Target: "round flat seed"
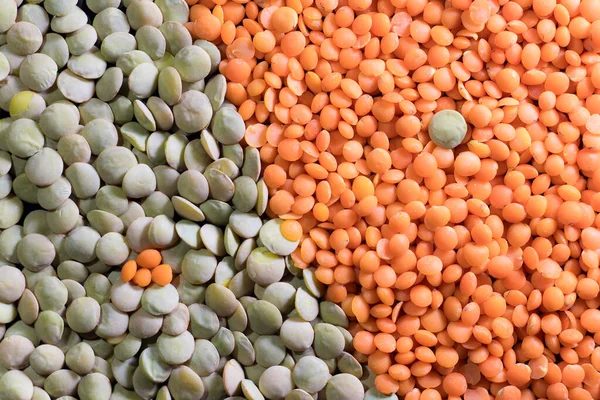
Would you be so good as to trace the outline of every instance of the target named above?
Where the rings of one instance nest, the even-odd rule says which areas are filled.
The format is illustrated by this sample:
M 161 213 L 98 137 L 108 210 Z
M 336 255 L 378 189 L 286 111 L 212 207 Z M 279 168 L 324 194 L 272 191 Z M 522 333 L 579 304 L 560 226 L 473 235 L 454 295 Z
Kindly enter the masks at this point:
M 207 169 L 204 174 L 209 186 L 211 198 L 225 202 L 229 202 L 232 198 L 235 192 L 235 186 L 231 178 L 221 171 L 215 168 Z
M 188 307 L 190 314 L 190 328 L 194 337 L 198 339 L 209 339 L 213 337 L 220 328 L 219 318 L 215 312 L 204 304 L 193 304 Z
M 128 33 L 130 30 L 130 26 L 126 16 L 122 11 L 117 8 L 109 7 L 99 12 L 95 17 L 93 21 L 93 26 L 96 30 L 100 39 L 103 40 L 112 33 L 117 32 L 121 32 Z
M 90 51 L 78 56 L 71 57 L 67 65 L 68 69 L 73 73 L 82 78 L 91 80 L 98 79 L 103 75 L 107 68 L 107 62 L 103 59 L 102 55 L 98 49 L 95 48 Z
M 177 186 L 179 194 L 191 202 L 196 204 L 200 204 L 207 200 L 209 193 L 209 185 L 203 174 L 195 170 L 187 170 L 182 173 L 177 182 Z
M 129 226 L 127 230 L 126 237 L 128 243 L 131 248 L 138 253 L 146 249 L 151 248 L 152 245 L 149 239 L 148 234 L 149 229 L 153 218 L 149 217 L 141 217 L 134 220 Z
M 51 27 L 54 32 L 64 34 L 71 33 L 76 31 L 80 29 L 87 24 L 88 20 L 87 16 L 84 11 L 77 7 L 72 7 L 66 15 L 52 18 L 51 23 Z
M 180 100 L 182 93 L 182 81 L 179 72 L 173 66 L 168 66 L 160 71 L 158 82 L 158 91 L 160 98 L 164 100 L 169 106 L 173 106 Z
M 313 356 L 308 356 L 300 359 L 293 368 L 293 378 L 297 387 L 310 393 L 316 393 L 320 391 L 325 387 L 331 376 L 327 364 L 322 360 Z
M 157 348 L 160 358 L 169 365 L 179 365 L 185 363 L 192 357 L 195 346 L 194 339 L 191 333 L 186 330 L 177 336 L 173 336 L 165 334 L 160 335 L 157 340 Z
M 229 221 L 229 225 L 236 234 L 242 238 L 252 238 L 256 236 L 259 232 L 262 225 L 262 221 L 257 214 L 253 213 L 242 212 L 236 209 L 230 216 Z M 246 182 L 250 185 L 253 185 L 253 182 Z
M 261 335 L 267 335 L 276 333 L 282 325 L 282 317 L 280 311 L 272 304 L 267 301 L 259 300 L 252 303 L 248 308 L 248 317 L 251 329 L 255 332 Z
M 81 199 L 89 198 L 95 195 L 98 191 L 100 187 L 100 178 L 97 172 L 90 164 L 82 163 L 75 163 L 65 170 L 65 176 L 69 181 L 76 196 Z M 33 160 L 40 152 L 29 160 Z
M 183 81 L 188 82 L 194 82 L 202 80 L 209 74 L 211 66 L 211 61 L 207 52 L 199 46 L 190 45 L 183 48 L 176 53 L 175 58 L 174 67 L 177 69 L 181 76 Z
M 217 111 L 223 103 L 225 99 L 226 89 L 227 82 L 224 76 L 219 74 L 214 77 L 210 79 L 206 85 L 204 92 L 208 97 L 214 112 Z
M 67 64 L 69 58 L 69 52 L 68 45 L 65 39 L 60 35 L 56 33 L 49 33 L 45 35 L 45 41 L 43 45 L 40 50 L 40 53 L 45 54 L 52 58 L 55 62 L 60 70 Z
M 67 351 L 65 359 L 67 367 L 79 375 L 84 375 L 90 373 L 94 365 L 94 351 L 88 343 L 82 342 L 73 346 Z
M 32 23 L 24 21 L 20 21 L 11 26 L 7 33 L 6 39 L 9 49 L 16 54 L 23 56 L 35 53 L 41 46 L 43 41 L 43 37 L 39 28 Z M 57 31 L 55 31 L 55 32 L 62 33 Z
M 109 103 L 109 105 L 113 113 L 115 123 L 120 124 L 124 124 L 133 120 L 133 105 L 131 101 L 127 98 L 123 96 L 117 95 L 114 100 Z
M 157 67 L 150 63 L 144 63 L 135 67 L 129 76 L 128 83 L 131 94 L 139 98 L 148 98 L 155 92 L 157 88 L 159 71 Z
M 177 170 L 184 170 L 184 150 L 188 143 L 187 137 L 182 134 L 178 133 L 169 136 L 165 143 L 165 154 L 168 165 Z
M 17 253 L 20 264 L 33 272 L 37 272 L 43 268 L 51 264 L 55 257 L 56 253 L 54 246 L 47 237 L 39 234 L 34 233 L 25 236 L 19 243 L 17 247 Z
M 188 200 L 182 197 L 178 196 L 173 196 L 171 200 L 176 213 L 182 217 L 191 221 L 201 222 L 205 220 L 205 216 L 202 210 Z
M 212 43 L 208 41 L 204 40 L 195 40 L 194 45 L 198 46 L 205 50 L 209 55 L 211 62 L 211 67 L 210 74 L 214 73 L 218 69 L 218 65 L 221 60 L 221 54 L 218 48 Z
M 126 388 L 133 388 L 133 375 L 135 370 L 138 366 L 138 361 L 134 358 L 128 359 L 124 361 L 121 361 L 115 358 L 113 358 L 110 363 L 111 368 L 115 379 L 119 384 Z
M 2 15 L 0 19 L 0 32 L 4 33 L 15 23 L 17 15 L 17 4 L 12 0 L 0 0 L 0 6 L 3 11 Z
M 349 374 L 342 373 L 333 376 L 328 382 L 326 386 L 326 394 L 328 399 L 341 399 L 356 400 L 363 399 L 364 395 L 364 389 L 362 384 L 359 379 Z
M 287 368 L 282 366 L 273 366 L 264 371 L 259 381 L 259 387 L 261 392 L 268 398 L 283 398 L 294 389 L 294 385 L 291 371 Z
M 281 225 L 283 224 L 283 220 L 277 218 L 277 219 L 270 220 L 264 224 L 260 230 L 259 237 L 264 246 L 273 253 L 283 256 L 290 255 L 297 247 L 300 241 L 290 241 L 281 234 Z
M 165 21 L 173 21 L 178 22 L 182 24 L 188 22 L 189 12 L 189 7 L 184 0 L 158 0 L 154 2 L 158 6 L 162 13 Z
M 229 288 L 236 296 L 236 298 L 239 297 L 232 286 L 231 282 L 237 272 L 235 269 L 234 262 L 232 257 L 224 257 L 218 264 L 215 273 L 215 283 L 223 285 Z
M 173 311 L 164 317 L 162 332 L 168 335 L 175 336 L 179 335 L 187 331 L 189 325 L 190 317 L 189 310 L 185 304 L 179 303 Z
M 254 343 L 254 346 L 256 354 L 256 362 L 260 365 L 266 368 L 280 364 L 286 356 L 286 349 L 281 339 L 277 336 L 266 335 L 268 336 L 259 336 Z
M 245 131 L 245 127 L 243 119 L 235 110 L 228 107 L 224 107 L 216 111 L 211 123 L 211 131 L 219 142 L 225 145 L 229 145 L 237 143 L 242 139 Z
M 280 336 L 285 346 L 292 351 L 297 352 L 304 352 L 312 346 L 314 338 L 314 330 L 310 322 L 305 321 L 300 318 L 288 318 L 282 324 L 280 332 Z
M 74 73 L 69 70 L 64 70 L 59 75 L 57 81 L 58 88 L 64 97 L 76 103 L 82 103 L 89 100 L 93 97 L 95 89 L 94 82 L 83 78 L 74 74 Z
M 213 278 L 217 264 L 217 259 L 211 252 L 205 249 L 200 250 L 190 250 L 185 256 L 182 265 L 182 273 L 185 280 L 190 283 L 195 284 L 202 284 L 207 282 Z
M 157 164 L 164 164 L 166 161 L 165 148 L 164 144 L 170 135 L 164 132 L 152 132 L 148 138 L 145 145 L 146 153 L 151 161 Z M 167 166 L 160 165 L 155 168 L 168 168 Z
M 206 305 L 208 306 L 216 312 L 219 317 L 228 317 L 236 310 L 239 304 L 233 292 L 223 285 L 214 283 L 209 285 L 206 291 L 205 298 Z
M 96 168 L 102 180 L 106 183 L 112 185 L 120 185 L 127 171 L 137 165 L 137 160 L 132 152 L 126 148 L 118 146 L 105 149 L 100 153 L 96 161 Z
M 245 269 L 247 260 L 250 254 L 257 246 L 255 239 L 247 239 L 241 243 L 235 257 L 235 265 L 238 270 Z
M 188 170 L 195 170 L 199 172 L 203 173 L 208 165 L 210 165 L 213 161 L 204 148 L 200 139 L 194 139 L 186 145 L 184 152 L 184 161 L 185 165 Z
M 200 140 L 205 151 L 213 160 L 219 159 L 220 155 L 220 151 L 219 144 L 208 130 L 204 129 L 201 134 Z
M 205 391 L 201 378 L 190 368 L 186 366 L 181 366 L 173 370 L 168 382 L 168 388 L 174 400 L 198 399 L 202 397 Z
M 77 391 L 79 398 L 87 398 L 110 399 L 112 392 L 112 385 L 108 377 L 100 373 L 94 372 L 87 375 L 82 378 L 78 386 Z
M 59 141 L 62 138 L 73 134 L 77 132 L 78 124 L 80 117 L 78 110 L 76 108 L 64 103 L 54 103 L 46 108 L 42 113 L 40 117 L 39 126 L 42 132 L 51 139 Z M 76 150 L 69 147 L 65 149 L 67 154 L 73 154 Z
M 101 262 L 109 266 L 119 265 L 125 261 L 126 261 L 129 254 L 129 247 L 123 236 L 117 232 L 108 232 L 97 242 L 96 253 Z
M 150 135 L 149 131 L 137 122 L 128 122 L 121 127 L 121 134 L 125 140 L 129 143 L 136 149 L 140 151 L 146 151 L 146 146 L 148 139 Z M 140 100 L 136 100 L 134 103 L 134 113 L 135 111 L 135 103 Z
M 223 157 L 230 160 L 239 168 L 243 167 L 244 155 L 244 151 L 241 145 L 239 144 L 227 145 L 223 145 Z
M 122 86 L 123 82 L 123 74 L 122 70 L 116 67 L 109 67 L 105 72 L 101 78 L 96 82 L 96 86 L 95 88 L 97 97 L 101 100 L 107 102 L 113 100 L 118 93 Z
M 326 323 L 318 323 L 314 326 L 315 332 L 314 348 L 317 355 L 322 359 L 332 359 L 338 357 L 343 351 L 345 342 L 342 333 L 333 325 Z
M 233 356 L 239 363 L 245 366 L 249 366 L 255 363 L 255 351 L 252 343 L 247 336 L 237 330 L 234 334 L 235 346 Z
M 200 237 L 202 242 L 207 249 L 217 256 L 225 256 L 224 240 L 223 231 L 218 227 L 214 225 L 208 224 L 204 224 L 201 228 L 200 233 Z
M 154 336 L 159 332 L 163 322 L 163 317 L 158 316 L 154 316 L 148 313 L 143 309 L 139 308 L 135 313 L 130 316 L 129 325 L 129 332 L 140 339 L 145 339 Z
M 302 275 L 304 284 L 306 285 L 306 289 L 315 297 L 319 298 L 325 295 L 326 286 L 317 279 L 315 274 L 316 268 L 307 268 L 302 271 Z
M 135 37 L 137 42 L 138 49 L 146 53 L 154 60 L 158 60 L 162 58 L 166 51 L 166 39 L 158 28 L 151 25 L 145 25 L 136 31 Z
M 129 333 L 120 343 L 115 346 L 114 351 L 114 356 L 118 359 L 122 361 L 130 358 L 134 356 L 138 353 L 141 348 L 142 344 L 142 340 Z
M 11 263 L 15 264 L 18 263 L 17 247 L 19 242 L 25 235 L 23 227 L 18 225 L 14 225 L 4 230 L 0 234 L 0 256 Z
M 38 187 L 31 182 L 25 173 L 22 173 L 13 180 L 13 191 L 18 198 L 28 203 L 33 204 L 37 204 L 37 195 Z M 11 197 L 6 197 L 7 199 Z
M 170 248 L 180 239 L 176 231 L 175 223 L 172 219 L 165 215 L 159 215 L 155 217 L 150 226 L 148 234 L 149 239 L 155 249 Z
M 95 247 L 101 236 L 97 231 L 90 227 L 82 226 L 75 229 L 68 234 L 65 240 L 65 244 L 64 244 L 66 253 L 75 260 L 84 263 L 90 262 L 96 260 L 95 251 Z
M 314 297 L 309 294 L 306 290 L 301 287 L 297 290 L 295 300 L 295 307 L 300 317 L 309 322 L 314 320 L 318 316 L 319 310 L 318 300 Z
M 334 303 L 326 301 L 320 303 L 320 316 L 323 321 L 329 324 L 345 327 L 349 326 L 348 325 L 348 319 L 341 307 Z
M 174 118 L 172 110 L 164 100 L 155 96 L 151 96 L 148 100 L 146 104 L 152 115 L 156 123 L 157 128 L 161 130 L 166 131 L 170 130 L 173 126 L 174 122 Z
M 165 382 L 169 377 L 171 373 L 171 367 L 160 359 L 159 352 L 155 345 L 142 351 L 139 360 L 139 366 L 146 377 L 151 381 L 157 383 Z
M 143 26 L 148 25 L 157 27 L 161 25 L 163 21 L 162 13 L 156 4 L 148 0 L 140 0 L 142 1 L 132 2 L 127 9 L 127 17 L 131 25 L 132 29 L 136 30 L 141 28 Z
M 343 373 L 348 373 L 360 379 L 363 375 L 363 369 L 360 363 L 349 353 L 343 352 L 341 356 L 338 359 L 338 369 Z
M 27 56 L 20 66 L 20 77 L 23 83 L 30 89 L 37 92 L 41 92 L 47 90 L 55 83 L 57 75 L 58 67 L 52 58 L 44 54 L 39 53 Z
M 52 311 L 41 311 L 35 322 L 34 327 L 39 338 L 43 342 L 49 344 L 58 344 L 65 331 L 64 322 L 63 317 Z M 58 368 L 62 367 L 62 362 L 61 364 Z
M 69 326 L 74 332 L 81 333 L 88 333 L 95 329 L 100 320 L 100 306 L 97 301 L 90 297 L 83 297 L 74 300 L 67 309 L 66 314 L 66 320 Z
M 193 285 L 182 279 L 176 277 L 174 281 L 179 281 L 174 283 L 177 283 L 178 292 L 180 296 L 180 301 L 187 306 L 189 306 L 195 303 L 203 302 L 204 300 L 205 286 L 199 286 Z
M 145 197 L 151 194 L 156 188 L 156 179 L 154 173 L 150 167 L 144 164 L 138 164 L 127 171 L 123 178 L 122 187 L 124 192 L 127 197 L 136 199 Z
M 189 90 L 181 95 L 181 99 L 173 108 L 174 117 L 177 127 L 186 133 L 194 133 L 206 128 L 210 124 L 213 114 L 209 99 L 205 94 L 196 90 Z
M 182 23 L 177 22 L 173 21 L 169 21 L 162 24 L 159 28 L 165 37 L 167 41 L 167 51 L 171 54 L 176 54 L 184 47 L 192 45 L 192 38 L 189 31 L 185 27 Z
M 17 157 L 28 158 L 42 149 L 44 142 L 44 137 L 38 124 L 34 121 L 30 119 L 20 119 L 13 122 L 10 127 L 6 136 L 6 143 L 10 152 Z
M 195 341 L 194 350 L 188 365 L 193 371 L 201 377 L 205 377 L 215 372 L 218 368 L 220 357 L 216 347 L 210 341 L 203 339 L 199 339 Z
M 207 220 L 212 223 L 219 226 L 224 226 L 228 224 L 229 217 L 234 210 L 228 203 L 217 200 L 210 199 L 204 202 L 200 206 L 200 208 L 206 216 Z
M 253 250 L 248 257 L 246 264 L 246 269 L 250 278 L 259 285 L 266 286 L 281 280 L 285 271 L 285 262 L 283 257 L 273 254 L 263 247 L 260 247 Z
M 245 377 L 244 370 L 240 363 L 235 360 L 229 360 L 225 365 L 223 371 L 223 385 L 228 396 L 233 396 L 241 393 L 241 384 Z
M 242 167 L 242 175 L 252 178 L 255 182 L 259 182 L 261 171 L 261 164 L 260 155 L 258 149 L 250 147 L 247 147 L 244 151 L 244 163 Z
M 168 314 L 173 311 L 179 302 L 179 298 L 177 290 L 173 285 L 169 284 L 165 286 L 160 286 L 154 284 L 145 289 L 145 290 L 141 300 L 142 308 L 151 315 L 160 316 Z
M 228 224 L 224 231 L 224 246 L 227 253 L 229 256 L 234 257 L 241 243 L 240 239 L 231 228 Z
M 154 398 L 158 391 L 158 385 L 147 378 L 139 366 L 134 372 L 132 382 L 135 393 L 139 396 L 143 398 Z
M 114 32 L 105 37 L 101 46 L 101 52 L 107 62 L 114 63 L 118 60 L 121 55 L 127 53 L 136 49 L 137 45 L 135 37 L 127 32 Z
M 94 46 L 98 38 L 96 30 L 91 25 L 87 24 L 80 29 L 70 34 L 68 34 L 66 39 L 69 49 L 70 53 L 76 56 L 81 55 L 91 50 Z
M 280 310 L 282 314 L 286 315 L 294 309 L 294 304 L 296 288 L 290 284 L 285 282 L 276 282 L 267 286 L 263 294 L 262 299 L 275 305 Z
M 93 98 L 85 103 L 79 106 L 82 121 L 85 125 L 96 119 L 103 119 L 108 121 L 112 123 L 114 122 L 114 115 L 111 108 L 109 104 L 95 98 Z
M 213 344 L 218 353 L 214 358 L 218 361 L 219 355 L 222 357 L 226 357 L 230 355 L 233 351 L 235 346 L 235 340 L 234 335 L 229 329 L 225 328 L 220 328 L 219 330 L 211 340 L 211 344 Z M 199 374 L 201 376 L 205 376 Z

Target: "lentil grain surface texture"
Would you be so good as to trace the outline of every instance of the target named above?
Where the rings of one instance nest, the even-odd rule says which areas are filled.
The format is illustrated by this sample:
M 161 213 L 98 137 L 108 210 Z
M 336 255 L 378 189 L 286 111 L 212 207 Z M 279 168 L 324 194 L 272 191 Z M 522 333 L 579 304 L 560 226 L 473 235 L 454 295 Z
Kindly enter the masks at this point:
M 394 393 L 406 399 L 600 399 L 600 296 L 600 147 L 600 4 L 594 0 L 473 0 L 275 0 L 243 3 L 229 0 L 191 0 L 189 30 L 195 38 L 220 41 L 226 57 L 218 68 L 228 80 L 226 98 L 237 106 L 246 124 L 245 143 L 259 149 L 270 197 L 266 214 L 286 219 L 285 237 L 300 238 L 300 247 L 291 254 L 299 268 L 317 267 L 313 275 L 327 287 L 326 299 L 339 304 L 348 316 L 358 358 L 376 374 L 375 385 L 384 394 Z M 431 120 L 448 110 L 458 111 L 468 126 L 462 143 L 444 143 Z M 463 127 L 441 126 L 461 136 Z
M 259 150 L 243 145 L 245 126 L 236 106 L 226 100 L 227 81 L 217 69 L 222 57 L 217 46 L 209 41 L 194 41 L 185 26 L 191 12 L 185 0 L 0 0 L 0 400 L 78 399 L 83 400 L 158 400 L 302 399 L 327 396 L 330 400 L 341 399 L 347 386 L 358 399 L 374 386 L 374 377 L 355 357 L 347 320 L 340 306 L 322 300 L 326 287 L 315 279 L 315 269 L 299 269 L 291 256 L 298 246 L 303 230 L 296 222 L 265 218 L 269 193 L 263 177 Z

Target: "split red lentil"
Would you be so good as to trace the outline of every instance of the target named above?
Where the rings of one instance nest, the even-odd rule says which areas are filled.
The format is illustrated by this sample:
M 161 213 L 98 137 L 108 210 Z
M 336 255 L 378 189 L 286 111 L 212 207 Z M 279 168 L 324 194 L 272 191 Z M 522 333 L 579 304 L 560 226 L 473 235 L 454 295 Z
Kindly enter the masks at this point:
M 227 99 L 237 106 L 246 123 L 245 144 L 259 148 L 270 193 L 268 215 L 299 222 L 286 225 L 285 236 L 300 237 L 301 245 L 293 255 L 300 268 L 316 265 L 318 279 L 328 285 L 327 299 L 339 303 L 351 318 L 357 356 L 377 374 L 376 387 L 383 393 L 396 393 L 406 399 L 521 399 L 578 400 L 600 398 L 600 214 L 600 0 L 446 0 L 259 0 L 190 0 L 193 36 L 218 43 L 225 57 L 218 68 L 228 78 Z M 445 109 L 459 110 L 470 126 L 463 144 L 452 150 L 436 147 L 426 132 L 433 113 Z

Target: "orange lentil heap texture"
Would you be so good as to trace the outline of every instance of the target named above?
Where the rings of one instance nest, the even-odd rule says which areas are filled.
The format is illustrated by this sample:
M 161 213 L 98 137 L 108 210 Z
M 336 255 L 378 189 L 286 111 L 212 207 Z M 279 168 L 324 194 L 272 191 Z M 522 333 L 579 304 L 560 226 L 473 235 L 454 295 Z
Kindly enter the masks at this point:
M 317 266 L 317 279 L 328 285 L 327 299 L 339 303 L 351 318 L 357 356 L 377 374 L 376 387 L 385 394 L 395 393 L 407 400 L 518 399 L 579 400 L 600 398 L 600 267 L 600 0 L 446 0 L 260 0 L 256 1 L 192 0 L 190 30 L 195 37 L 216 42 L 225 56 L 218 69 L 228 78 L 227 99 L 237 106 L 246 123 L 245 143 L 259 149 L 270 196 L 268 214 L 300 222 L 301 247 L 292 255 L 298 267 Z M 427 132 L 432 115 L 446 108 L 459 111 L 469 126 L 464 142 L 452 150 L 435 146 Z
M 125 283 L 130 281 L 134 284 L 141 287 L 146 287 L 153 283 L 161 286 L 165 286 L 172 282 L 173 274 L 172 267 L 168 264 L 161 264 L 162 260 L 161 254 L 158 250 L 152 249 L 145 249 L 136 258 L 136 260 L 129 260 L 122 266 L 121 273 L 121 278 Z

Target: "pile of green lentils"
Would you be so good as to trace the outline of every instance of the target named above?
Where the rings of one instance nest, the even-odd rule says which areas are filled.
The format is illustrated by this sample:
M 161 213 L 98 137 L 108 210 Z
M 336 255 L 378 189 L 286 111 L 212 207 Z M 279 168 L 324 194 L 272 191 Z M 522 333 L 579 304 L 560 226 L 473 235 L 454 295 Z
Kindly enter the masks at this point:
M 222 55 L 214 43 L 193 41 L 185 26 L 190 12 L 185 0 L 26 0 L 0 0 L 0 400 L 244 399 L 329 400 L 391 399 L 374 390 L 374 376 L 354 356 L 347 318 L 339 306 L 321 299 L 326 289 L 314 278 L 314 269 L 298 269 L 290 256 L 298 244 L 282 237 L 279 220 L 264 219 L 269 194 L 262 178 L 258 149 L 241 146 L 245 125 L 234 107 L 225 100 L 226 79 L 216 71 Z M 146 248 L 158 249 L 175 274 L 172 284 L 142 288 L 120 279 L 120 266 Z

